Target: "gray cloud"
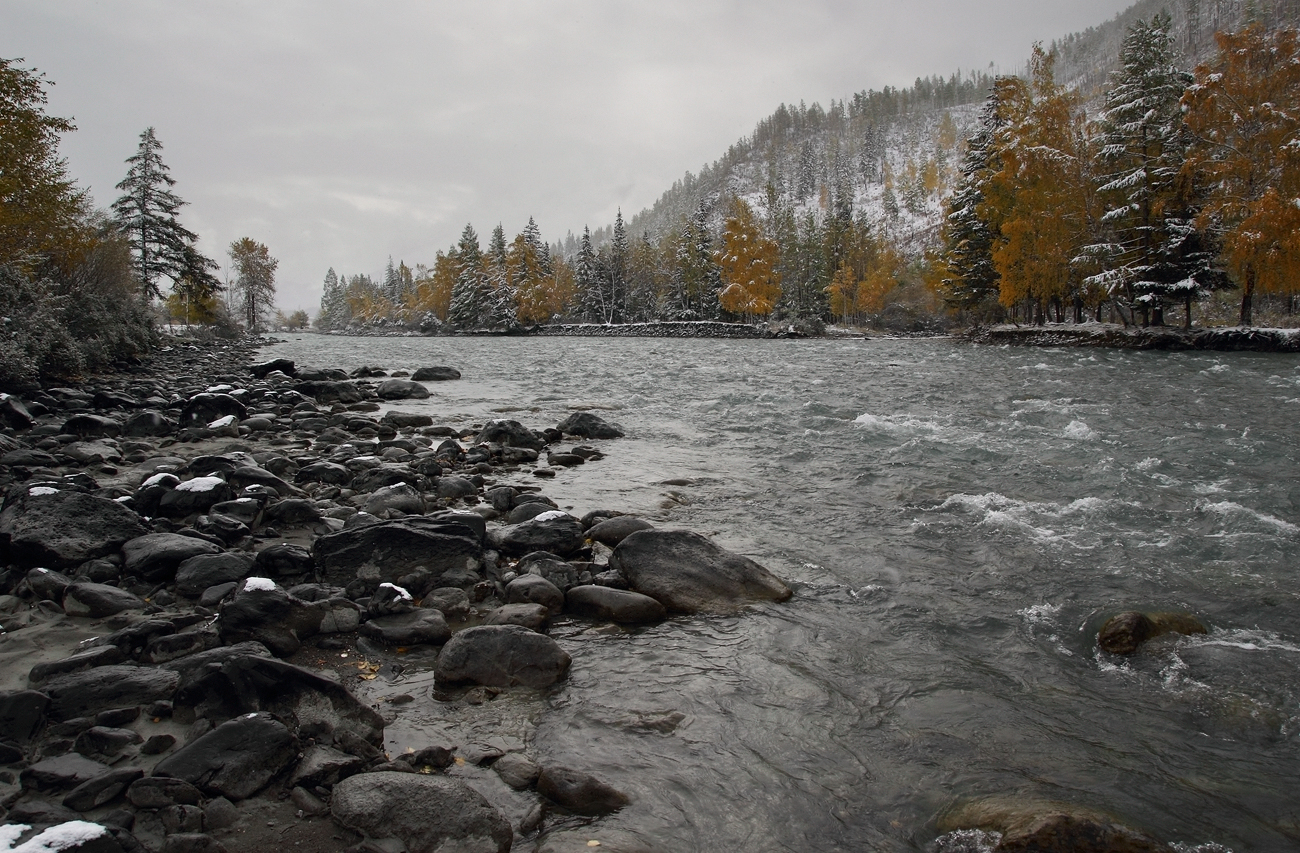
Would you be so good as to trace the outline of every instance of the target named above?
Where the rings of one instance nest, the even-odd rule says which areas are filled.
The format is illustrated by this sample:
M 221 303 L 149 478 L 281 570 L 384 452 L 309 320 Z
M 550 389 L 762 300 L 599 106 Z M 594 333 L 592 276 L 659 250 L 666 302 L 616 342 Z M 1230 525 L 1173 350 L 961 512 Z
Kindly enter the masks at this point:
M 966 68 L 1018 68 L 1031 46 L 1098 23 L 1129 5 L 1123 0 L 1084 4 L 1066 0 L 767 2 L 516 0 L 492 2 L 218 2 L 1 0 L 0 57 L 23 57 L 55 81 L 49 109 L 75 119 L 79 129 L 62 144 L 73 173 L 102 206 L 110 203 L 143 128 L 154 125 L 186 206 L 183 222 L 202 236 L 204 252 L 224 260 L 225 245 L 244 235 L 263 241 L 281 261 L 278 277 L 281 307 L 315 310 L 325 269 L 378 274 L 388 257 L 428 263 L 471 221 L 482 235 L 500 221 L 512 235 L 533 215 L 547 240 L 610 222 L 619 206 L 628 215 L 649 205 L 682 174 L 718 157 L 781 102 L 821 101 Z

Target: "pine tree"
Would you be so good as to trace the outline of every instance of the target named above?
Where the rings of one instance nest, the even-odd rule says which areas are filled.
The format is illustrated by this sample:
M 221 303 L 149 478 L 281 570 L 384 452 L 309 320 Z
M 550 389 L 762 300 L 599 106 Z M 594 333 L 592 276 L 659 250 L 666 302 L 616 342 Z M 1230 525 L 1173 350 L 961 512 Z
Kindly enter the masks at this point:
M 1115 72 L 1101 119 L 1099 158 L 1103 174 L 1099 190 L 1106 209 L 1101 218 L 1107 240 L 1088 247 L 1085 255 L 1103 265 L 1103 271 L 1090 280 L 1104 286 L 1110 294 L 1136 306 L 1159 326 L 1163 322 L 1162 302 L 1180 287 L 1189 295 L 1197 289 L 1194 270 L 1187 270 L 1178 253 L 1187 220 L 1175 204 L 1176 182 L 1186 154 L 1180 99 L 1192 76 L 1176 68 L 1168 14 L 1158 14 L 1149 22 L 1140 20 L 1128 29 L 1121 49 L 1119 69 Z
M 627 298 L 627 271 L 629 255 L 629 248 L 625 225 L 619 207 L 615 220 L 610 251 L 610 297 L 612 322 L 623 322 L 625 313 Z
M 456 247 L 457 277 L 451 292 L 448 320 L 455 327 L 465 331 L 483 327 L 489 306 L 490 285 L 477 235 L 471 225 L 467 224 Z
M 181 225 L 177 217 L 179 210 L 185 203 L 170 189 L 175 183 L 160 155 L 162 144 L 156 137 L 153 128 L 149 127 L 141 135 L 137 152 L 126 160 L 130 167 L 127 176 L 115 188 L 125 193 L 112 205 L 120 226 L 128 236 L 145 297 L 161 297 L 160 279 L 166 278 L 175 283 L 181 280 L 195 259 L 187 259 L 186 250 L 198 240 L 197 235 Z
M 236 274 L 234 291 L 245 327 L 251 334 L 259 334 L 273 307 L 275 291 L 274 276 L 279 261 L 270 256 L 268 247 L 246 236 L 231 243 L 229 250 L 232 266 Z
M 606 299 L 606 293 L 599 276 L 596 254 L 592 245 L 589 228 L 584 226 L 574 267 L 574 276 L 578 302 L 578 313 L 584 322 L 609 323 L 609 306 Z

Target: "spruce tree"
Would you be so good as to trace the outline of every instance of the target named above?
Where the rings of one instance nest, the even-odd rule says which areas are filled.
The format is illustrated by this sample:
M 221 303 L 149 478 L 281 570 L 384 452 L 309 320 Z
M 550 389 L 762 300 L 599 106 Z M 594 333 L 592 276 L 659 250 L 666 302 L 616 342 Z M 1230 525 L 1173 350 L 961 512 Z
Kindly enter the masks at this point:
M 598 273 L 596 254 L 592 246 L 589 228 L 585 225 L 575 262 L 574 275 L 577 294 L 579 314 L 584 322 L 607 323 L 607 304 Z
M 487 313 L 490 288 L 482 251 L 476 233 L 471 225 L 467 224 L 456 247 L 456 255 L 459 268 L 455 283 L 452 289 L 448 320 L 454 326 L 463 330 L 475 329 L 484 325 Z
M 996 135 L 1005 121 L 1001 113 L 997 87 L 982 108 L 977 130 L 968 140 L 957 186 L 947 203 L 944 232 L 946 265 L 949 275 L 942 282 L 946 300 L 953 305 L 968 309 L 997 297 L 999 276 L 993 262 L 992 252 L 997 223 L 991 222 L 983 208 L 988 180 L 1000 167 L 997 157 Z
M 175 183 L 160 155 L 162 145 L 155 135 L 153 127 L 149 127 L 141 135 L 137 152 L 126 160 L 129 165 L 128 175 L 115 187 L 124 193 L 112 206 L 119 225 L 128 237 L 145 297 L 161 297 L 160 279 L 165 278 L 176 284 L 196 266 L 204 266 L 193 247 L 198 236 L 181 225 L 178 219 L 178 211 L 185 203 L 170 189 Z M 206 268 L 216 268 L 216 263 L 209 261 Z M 187 246 L 191 254 L 187 258 Z

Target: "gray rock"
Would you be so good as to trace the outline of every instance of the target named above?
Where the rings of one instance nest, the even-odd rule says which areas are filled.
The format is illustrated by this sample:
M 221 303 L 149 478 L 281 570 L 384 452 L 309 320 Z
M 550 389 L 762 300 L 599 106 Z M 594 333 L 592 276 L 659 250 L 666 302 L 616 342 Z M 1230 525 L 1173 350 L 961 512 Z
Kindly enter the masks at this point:
M 149 809 L 159 809 L 178 804 L 196 805 L 201 803 L 203 798 L 202 792 L 192 784 L 181 779 L 158 776 L 144 777 L 130 784 L 126 792 L 127 800 L 138 808 Z
M 143 777 L 143 770 L 139 768 L 121 768 L 103 773 L 82 783 L 72 790 L 62 801 L 64 806 L 79 812 L 86 812 L 102 806 L 117 798 L 133 783 Z
M 276 358 L 254 364 L 249 366 L 249 371 L 255 378 L 264 379 L 270 372 L 277 371 L 291 377 L 296 375 L 295 364 L 293 360 L 285 358 Z
M 304 750 L 303 755 L 290 776 L 290 786 L 331 787 L 340 781 L 364 770 L 365 763 L 361 758 L 328 746 L 314 745 Z
M 226 553 L 205 553 L 188 558 L 179 564 L 175 576 L 176 589 L 179 594 L 193 598 L 201 595 L 203 591 L 213 586 L 243 579 L 253 571 L 254 560 L 246 553 L 228 552 Z
M 629 535 L 637 531 L 654 529 L 650 523 L 636 517 L 624 515 L 604 520 L 595 524 L 587 530 L 587 538 L 613 548 Z
M 468 682 L 497 687 L 523 686 L 541 688 L 552 685 L 565 677 L 571 663 L 571 657 L 551 638 L 519 626 L 481 626 L 460 631 L 443 647 L 436 665 L 435 678 L 438 682 L 452 684 Z
M 128 665 L 111 665 L 54 677 L 43 685 L 42 691 L 50 698 L 49 715 L 56 720 L 67 720 L 106 708 L 114 708 L 147 705 L 160 700 L 171 700 L 180 680 L 178 673 L 170 670 Z
M 540 450 L 545 446 L 545 439 L 534 431 L 523 426 L 516 420 L 491 420 L 486 423 L 475 440 L 476 445 L 486 443 Z
M 493 610 L 483 617 L 481 624 L 486 625 L 517 625 L 541 633 L 545 633 L 550 621 L 551 614 L 545 606 L 535 603 L 522 602 L 506 604 Z
M 30 412 L 19 398 L 0 392 L 0 422 L 16 430 L 23 430 L 30 429 L 33 424 L 33 418 Z
M 478 490 L 474 483 L 465 478 L 456 476 L 443 476 L 438 478 L 435 488 L 439 498 L 457 499 L 476 495 Z
M 439 587 L 426 594 L 423 598 L 422 607 L 438 609 L 447 619 L 465 619 L 469 613 L 469 598 L 465 590 L 455 587 Z
M 221 548 L 204 540 L 194 537 L 171 533 L 154 533 L 133 538 L 121 546 L 125 574 L 139 577 L 155 583 L 173 580 L 180 564 L 193 557 L 221 553 Z
M 255 561 L 255 567 L 259 575 L 276 579 L 283 578 L 303 579 L 308 578 L 314 579 L 316 574 L 315 563 L 309 551 L 301 546 L 288 543 L 279 543 L 268 547 L 258 552 Z
M 21 743 L 29 742 L 42 728 L 50 699 L 43 693 L 33 690 L 0 693 L 0 732 L 4 732 L 6 737 Z
M 115 756 L 128 746 L 142 742 L 142 738 L 139 733 L 131 729 L 124 729 L 101 725 L 96 725 L 79 734 L 74 742 L 74 751 L 88 757 Z
M 506 603 L 529 603 L 542 605 L 552 615 L 557 615 L 565 609 L 565 594 L 554 584 L 537 574 L 523 574 L 506 585 Z
M 29 673 L 29 683 L 38 684 L 52 677 L 85 670 L 101 666 L 115 665 L 126 661 L 126 654 L 114 644 L 90 648 L 59 660 L 42 662 L 33 666 Z
M 598 416 L 587 412 L 575 412 L 559 423 L 556 428 L 562 433 L 588 438 L 601 439 L 624 438 L 624 432 L 615 425 L 611 425 Z
M 161 437 L 173 435 L 178 430 L 178 423 L 157 410 L 144 410 L 133 414 L 128 418 L 123 426 L 123 434 L 128 437 Z
M 331 812 L 334 819 L 344 826 L 376 839 L 397 838 L 412 853 L 507 853 L 513 844 L 513 832 L 509 823 L 484 797 L 460 781 L 445 777 L 412 773 L 380 772 L 353 776 L 339 783 L 332 793 Z
M 493 531 L 492 541 L 498 550 L 509 556 L 518 556 L 537 551 L 545 551 L 565 557 L 581 549 L 585 543 L 585 534 L 578 519 L 558 511 L 551 511 L 519 524 Z
M 363 511 L 375 515 L 392 509 L 406 514 L 422 514 L 425 509 L 423 495 L 410 485 L 404 482 L 376 489 L 366 501 Z
M 311 500 L 296 498 L 288 498 L 269 505 L 264 512 L 265 520 L 276 524 L 291 526 L 310 524 L 319 521 L 322 517 L 321 512 Z
M 258 792 L 298 757 L 298 742 L 288 728 L 267 713 L 253 713 L 225 722 L 180 749 L 157 764 L 152 773 L 156 776 L 167 776 L 184 780 L 210 794 L 224 796 L 233 801 L 242 800 Z
M 397 378 L 392 378 L 380 383 L 376 389 L 376 394 L 382 399 L 388 400 L 407 399 L 423 399 L 430 396 L 430 391 L 417 381 Z
M 444 366 L 429 366 L 416 369 L 411 378 L 416 382 L 431 381 L 447 381 L 461 379 L 461 372 L 455 368 Z
M 421 608 L 405 613 L 378 617 L 370 620 L 361 625 L 361 633 L 392 646 L 404 646 L 426 644 L 441 645 L 449 640 L 452 634 L 443 615 L 439 610 L 431 608 Z
M 537 782 L 540 772 L 540 767 L 523 753 L 513 752 L 505 755 L 493 763 L 492 767 L 505 784 L 517 790 L 522 790 L 530 787 Z
M 108 771 L 107 765 L 75 753 L 66 754 L 44 759 L 22 770 L 20 777 L 23 787 L 41 790 L 67 790 L 75 787 Z
M 248 416 L 246 407 L 236 399 L 228 394 L 204 392 L 193 396 L 185 403 L 180 420 L 181 427 L 204 427 L 209 423 L 223 417 L 232 415 L 241 421 Z
M 184 481 L 162 495 L 159 501 L 159 513 L 170 518 L 183 518 L 191 514 L 208 512 L 214 505 L 234 499 L 235 490 L 219 476 L 203 476 Z
M 98 583 L 80 582 L 71 585 L 66 589 L 62 604 L 64 610 L 67 615 L 77 617 L 102 618 L 129 610 L 137 610 L 145 608 L 146 604 L 144 600 L 126 590 Z
M 342 587 L 357 579 L 379 582 L 392 582 L 420 568 L 438 576 L 448 573 L 463 573 L 483 556 L 481 535 L 469 522 L 433 517 L 412 517 L 359 527 L 320 537 L 313 543 L 312 554 L 327 583 Z
M 60 602 L 67 587 L 73 583 L 72 579 L 61 573 L 44 568 L 34 568 L 28 572 L 25 579 L 28 586 L 37 601 L 49 601 Z
M 548 765 L 542 769 L 537 782 L 538 793 L 569 811 L 580 814 L 595 815 L 606 814 L 617 810 L 631 802 L 626 795 L 587 773 L 564 767 Z
M 67 568 L 116 552 L 126 542 L 147 532 L 139 516 L 121 504 L 104 498 L 72 491 L 59 491 L 52 494 L 28 494 L 9 504 L 0 514 L 0 543 L 7 543 L 11 560 L 23 567 Z
M 419 482 L 420 476 L 405 464 L 385 463 L 360 472 L 352 479 L 351 486 L 355 491 L 365 493 L 374 492 L 383 488 L 400 484 L 415 484 Z
M 389 424 L 400 429 L 433 426 L 433 419 L 431 415 L 402 412 L 390 410 L 382 416 L 381 421 Z
M 566 611 L 579 616 L 625 624 L 642 624 L 662 622 L 667 616 L 665 607 L 658 601 L 640 593 L 601 586 L 585 585 L 572 587 L 566 594 Z
M 318 633 L 325 614 L 330 608 L 323 602 L 305 602 L 290 595 L 283 589 L 277 587 L 270 589 L 244 589 L 222 604 L 217 621 L 217 629 L 223 643 L 230 644 L 251 641 L 260 642 L 279 657 L 289 657 L 300 648 L 302 640 Z
M 317 461 L 301 467 L 294 476 L 295 483 L 323 483 L 335 485 L 349 485 L 352 480 L 353 474 L 346 466 L 336 463 L 325 461 Z
M 732 611 L 754 601 L 785 601 L 793 592 L 781 581 L 760 565 L 745 557 L 725 550 L 701 536 L 692 532 L 648 530 L 632 533 L 615 548 L 609 560 L 611 568 L 621 571 L 634 590 L 656 599 L 668 609 L 687 613 Z
M 71 417 L 63 424 L 62 431 L 67 434 L 75 435 L 84 438 L 113 438 L 121 434 L 121 424 L 115 419 L 100 415 L 90 414 L 79 414 Z
M 1192 614 L 1176 612 L 1160 612 L 1144 613 L 1136 611 L 1128 611 L 1116 615 L 1107 620 L 1098 633 L 1098 644 L 1101 649 L 1112 654 L 1131 655 L 1137 652 L 1143 642 L 1170 633 L 1189 635 L 1207 633 L 1205 626 Z

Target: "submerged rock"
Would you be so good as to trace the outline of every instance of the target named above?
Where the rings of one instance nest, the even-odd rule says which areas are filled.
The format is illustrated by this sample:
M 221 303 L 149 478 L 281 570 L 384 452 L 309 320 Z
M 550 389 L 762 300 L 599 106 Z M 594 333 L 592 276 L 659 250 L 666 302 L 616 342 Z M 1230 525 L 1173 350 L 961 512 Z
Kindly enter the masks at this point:
M 692 532 L 646 530 L 630 534 L 614 549 L 609 561 L 610 567 L 623 573 L 634 590 L 657 600 L 668 609 L 687 613 L 729 611 L 754 601 L 784 601 L 792 595 L 790 588 L 764 568 L 746 557 L 728 551 Z
M 374 839 L 395 838 L 411 853 L 436 853 L 455 850 L 459 853 L 506 853 L 513 844 L 513 833 L 510 824 L 482 795 L 460 781 L 442 776 L 385 771 L 351 776 L 335 785 L 331 799 L 331 814 L 340 824 Z
M 1066 804 L 1015 797 L 991 797 L 966 803 L 941 816 L 937 822 L 937 829 L 943 833 L 966 829 L 977 829 L 1001 833 L 1001 838 L 994 848 L 995 853 L 1175 853 L 1172 847 L 1102 812 Z
M 1205 627 L 1192 613 L 1162 612 L 1144 613 L 1136 611 L 1127 611 L 1112 617 L 1103 625 L 1098 634 L 1098 645 L 1102 650 L 1113 654 L 1128 655 L 1136 653 L 1141 644 L 1150 639 L 1169 633 L 1189 635 L 1208 633 Z
M 624 437 L 624 432 L 616 426 L 608 423 L 598 416 L 587 412 L 575 412 L 559 423 L 556 429 L 562 433 L 588 438 L 603 439 L 619 438 Z
M 569 768 L 556 766 L 542 767 L 537 783 L 537 790 L 542 795 L 571 812 L 589 815 L 606 814 L 617 810 L 630 803 L 630 798 L 606 783 L 589 774 Z

